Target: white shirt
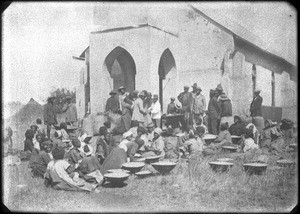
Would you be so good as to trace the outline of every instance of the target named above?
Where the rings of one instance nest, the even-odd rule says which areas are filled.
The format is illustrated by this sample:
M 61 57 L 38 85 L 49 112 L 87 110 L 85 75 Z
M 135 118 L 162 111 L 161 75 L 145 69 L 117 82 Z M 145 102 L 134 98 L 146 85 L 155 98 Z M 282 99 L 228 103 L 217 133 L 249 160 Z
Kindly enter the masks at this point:
M 125 139 L 121 141 L 119 145 L 119 147 L 125 150 L 126 153 L 128 149 L 126 145 L 126 144 L 130 142 L 131 141 L 129 141 L 126 139 Z
M 257 148 L 258 150 L 259 146 L 256 144 L 255 144 L 254 140 L 251 138 L 246 138 L 244 142 L 245 145 L 244 146 L 243 151 L 246 152 L 251 149 L 255 149 Z
M 151 117 L 154 119 L 160 119 L 161 117 L 161 106 L 158 100 L 156 102 L 151 104 L 150 108 L 148 110 L 152 111 L 151 112 Z

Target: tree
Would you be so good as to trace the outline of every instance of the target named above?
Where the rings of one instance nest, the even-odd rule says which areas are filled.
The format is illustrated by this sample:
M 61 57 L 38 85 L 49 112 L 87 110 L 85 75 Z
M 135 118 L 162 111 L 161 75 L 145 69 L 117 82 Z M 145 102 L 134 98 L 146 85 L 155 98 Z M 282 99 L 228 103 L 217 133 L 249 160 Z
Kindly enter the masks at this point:
M 71 101 L 72 102 L 76 102 L 76 93 L 77 92 L 73 91 L 63 88 L 59 89 L 57 89 L 52 91 L 50 94 L 51 96 L 55 97 L 54 104 L 62 107 L 66 102 L 66 97 L 69 96 L 72 98 Z

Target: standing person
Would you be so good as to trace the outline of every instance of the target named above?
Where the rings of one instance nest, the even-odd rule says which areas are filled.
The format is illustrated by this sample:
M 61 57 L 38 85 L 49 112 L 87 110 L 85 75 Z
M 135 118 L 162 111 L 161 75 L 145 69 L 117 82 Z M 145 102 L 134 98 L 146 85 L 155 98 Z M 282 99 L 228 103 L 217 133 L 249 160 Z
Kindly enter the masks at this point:
M 170 98 L 171 102 L 168 104 L 167 111 L 167 115 L 171 114 L 175 114 L 177 110 L 176 105 L 174 101 L 175 101 L 175 98 L 173 97 Z
M 111 97 L 107 99 L 105 109 L 106 112 L 112 111 L 110 112 L 117 114 L 115 113 L 119 113 L 120 109 L 120 104 L 119 99 L 117 95 L 117 92 L 114 90 L 113 90 L 109 93 L 111 96 Z
M 204 95 L 201 94 L 202 89 L 199 87 L 197 87 L 196 90 L 196 94 L 194 96 L 192 106 L 192 110 L 194 123 L 192 124 L 195 124 L 200 121 L 199 120 L 203 118 L 204 112 L 206 108 L 206 101 Z
M 153 101 L 149 109 L 148 109 L 151 113 L 151 117 L 153 122 L 155 126 L 155 127 L 159 127 L 160 129 L 161 125 L 161 104 L 159 102 L 158 95 L 155 94 L 153 97 Z
M 143 91 L 145 94 L 146 95 L 144 100 L 143 101 L 143 107 L 146 111 L 147 112 L 144 116 L 144 124 L 145 128 L 148 124 L 148 123 L 152 122 L 152 120 L 149 110 L 148 110 L 151 106 L 153 101 L 151 97 L 152 97 L 152 94 L 151 93 L 146 91 L 147 90 L 143 90 Z
M 145 98 L 145 94 L 142 90 L 138 96 L 137 98 L 133 103 L 132 109 L 133 109 L 132 117 L 132 121 L 135 120 L 139 122 L 139 125 L 144 126 L 144 115 L 148 114 L 147 113 L 145 109 L 143 107 L 143 101 Z
M 192 112 L 190 112 L 189 121 L 189 125 L 193 125 L 194 123 L 194 116 L 193 109 L 193 105 L 197 92 L 198 88 L 197 83 L 195 83 L 190 87 L 192 87 L 192 91 L 190 92 L 191 94 L 190 111 Z
M 261 106 L 262 106 L 263 99 L 260 95 L 260 90 L 258 89 L 257 88 L 254 92 L 254 97 L 252 103 L 251 101 L 250 110 L 250 114 L 251 112 L 250 116 L 253 117 L 262 116 L 262 110 Z
M 224 92 L 222 92 L 219 98 L 220 108 L 221 106 L 221 111 L 220 115 L 221 119 L 220 124 L 225 123 L 227 122 L 230 127 L 234 122 L 234 120 L 232 114 L 232 106 L 231 101 Z
M 254 92 L 254 97 L 252 103 L 251 101 L 250 110 L 250 115 L 252 118 L 252 123 L 255 125 L 259 132 L 261 137 L 262 137 L 264 125 L 264 119 L 262 116 L 262 105 L 263 99 L 260 95 L 261 90 L 260 89 L 256 89 Z
M 118 90 L 119 94 L 118 98 L 119 102 L 119 106 L 121 112 L 122 110 L 122 102 L 126 96 L 126 88 L 123 86 L 121 86 Z
M 54 101 L 55 97 L 50 97 L 47 99 L 47 103 L 44 107 L 44 124 L 47 125 L 47 137 L 50 138 L 50 132 L 54 125 L 55 124 L 57 124 L 57 119 L 56 114 L 62 112 L 55 106 L 54 105 Z
M 222 94 L 223 90 L 222 86 L 220 85 L 222 84 L 218 84 L 215 90 L 216 90 L 216 91 L 218 95 L 218 102 L 221 94 Z
M 180 93 L 177 97 L 177 98 L 182 105 L 182 108 L 181 108 L 183 115 L 184 113 L 184 118 L 182 122 L 183 129 L 186 130 L 187 126 L 189 125 L 190 109 L 190 105 L 192 97 L 191 93 L 189 92 L 189 88 L 188 86 L 184 86 L 184 91 Z
M 209 102 L 208 107 L 208 120 L 209 126 L 208 128 L 210 133 L 216 135 L 218 134 L 217 128 L 218 120 L 220 113 L 220 106 L 218 101 L 217 100 L 218 94 L 216 90 L 213 90 L 212 93 L 212 97 Z
M 67 96 L 66 99 L 66 103 L 63 108 L 62 110 L 63 112 L 66 111 L 66 118 L 65 122 L 66 120 L 67 125 L 71 125 L 72 126 L 76 125 L 77 119 L 78 118 L 77 115 L 77 111 L 76 104 L 72 102 L 72 98 L 71 96 Z

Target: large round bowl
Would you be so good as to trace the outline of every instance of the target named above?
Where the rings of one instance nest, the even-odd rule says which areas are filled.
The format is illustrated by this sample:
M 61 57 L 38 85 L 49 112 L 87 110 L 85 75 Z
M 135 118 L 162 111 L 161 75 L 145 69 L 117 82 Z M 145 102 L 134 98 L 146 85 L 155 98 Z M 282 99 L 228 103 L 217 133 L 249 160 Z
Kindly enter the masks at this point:
M 222 146 L 222 150 L 226 152 L 236 152 L 237 151 L 237 147 L 231 146 Z
M 151 157 L 146 157 L 145 160 L 146 163 L 149 164 L 153 163 L 158 162 L 160 157 L 158 156 L 153 156 Z
M 158 171 L 158 172 L 162 174 L 166 174 L 171 172 L 171 170 L 173 170 L 176 165 L 176 163 L 172 162 L 164 161 L 160 161 L 162 162 L 153 163 L 151 164 L 154 169 Z
M 293 167 L 295 164 L 295 162 L 291 160 L 283 159 L 279 159 L 281 160 L 277 160 L 276 162 L 278 166 L 283 167 Z
M 233 162 L 233 159 L 231 158 L 220 158 L 216 160 L 219 162 Z
M 267 164 L 263 163 L 247 163 L 243 164 L 244 169 L 247 173 L 251 175 L 254 174 L 259 175 L 263 174 L 266 170 L 267 168 Z
M 144 178 L 151 175 L 152 173 L 152 172 L 148 170 L 143 170 L 145 171 L 140 171 L 134 174 L 139 178 Z
M 206 134 L 203 139 L 204 139 L 205 143 L 208 145 L 214 141 L 216 138 L 217 140 L 217 136 L 212 134 Z
M 107 170 L 107 173 L 125 173 L 129 174 L 130 172 L 130 171 L 122 169 L 111 169 Z
M 214 162 L 209 162 L 210 167 L 215 171 L 218 172 L 224 172 L 229 170 L 233 165 L 234 164 L 229 162 L 223 161 L 224 162 L 218 161 L 212 161 Z
M 130 171 L 130 173 L 135 173 L 140 171 L 145 165 L 145 163 L 141 162 L 127 162 L 129 163 L 125 163 L 122 165 L 122 169 L 124 169 Z
M 128 173 L 120 172 L 113 172 L 115 173 L 110 173 L 104 174 L 104 176 L 107 180 L 108 181 L 113 185 L 121 185 L 123 184 L 125 180 L 127 180 L 130 175 Z

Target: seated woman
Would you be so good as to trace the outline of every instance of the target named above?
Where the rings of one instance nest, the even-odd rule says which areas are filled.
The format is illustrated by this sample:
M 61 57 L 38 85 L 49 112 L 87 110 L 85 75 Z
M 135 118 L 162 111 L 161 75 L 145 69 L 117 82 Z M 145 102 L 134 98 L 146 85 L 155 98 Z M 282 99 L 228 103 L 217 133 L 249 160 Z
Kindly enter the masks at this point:
M 117 145 L 119 145 L 122 138 L 120 135 L 117 135 L 112 137 L 112 145 L 111 151 L 105 159 L 100 170 L 100 171 L 103 176 L 106 172 L 107 174 L 107 170 L 112 169 L 120 169 L 122 166 L 122 164 L 127 162 L 127 157 L 126 153 L 123 148 L 121 148 Z
M 127 152 L 127 148 L 126 144 L 127 144 L 132 141 L 133 137 L 133 133 L 129 131 L 128 131 L 124 133 L 123 136 L 124 139 L 120 142 L 119 147 L 124 149 L 125 152 Z
M 217 139 L 208 146 L 203 150 L 203 154 L 206 155 L 219 153 L 221 150 L 222 146 L 236 146 L 232 143 L 231 136 L 231 135 L 228 130 L 228 124 L 226 123 L 222 123 L 220 126 L 220 132 L 218 135 Z
M 165 143 L 162 137 L 161 136 L 162 130 L 158 127 L 154 129 L 154 136 L 153 141 L 150 146 L 145 146 L 145 148 L 146 152 L 142 154 L 142 157 L 157 156 L 161 157 L 159 158 L 164 158 L 165 154 L 165 149 L 164 151 L 165 145 Z
M 73 139 L 72 142 L 73 148 L 67 153 L 66 154 L 65 158 L 67 158 L 69 163 L 73 165 L 78 164 L 82 160 L 83 156 L 82 152 L 80 150 L 81 143 L 80 142 L 78 139 Z
M 42 150 L 42 145 L 41 145 L 44 140 L 46 136 L 44 134 L 38 133 L 37 133 L 35 137 L 36 139 L 36 141 L 39 145 L 40 150 Z
M 248 129 L 252 131 L 253 135 L 253 137 L 255 144 L 259 144 L 260 135 L 259 132 L 256 127 L 253 123 L 249 123 L 246 127 L 246 129 Z
M 234 116 L 234 124 L 231 125 L 228 130 L 231 135 L 241 136 L 244 132 L 246 128 L 244 124 L 239 116 Z
M 275 148 L 277 147 L 282 147 L 279 145 L 283 145 L 284 143 L 284 139 L 280 137 L 282 136 L 278 126 L 269 119 L 268 119 L 266 120 L 265 121 L 265 125 L 264 129 L 262 133 L 262 139 L 260 145 L 261 148 L 269 152 L 271 152 L 275 149 L 276 150 L 279 150 Z
M 20 155 L 20 159 L 23 160 L 29 160 L 31 156 L 33 153 L 37 153 L 38 154 L 39 152 L 34 146 L 33 140 L 34 136 L 34 130 L 30 129 L 26 130 L 25 134 L 24 149 Z
M 197 126 L 195 132 L 195 138 L 191 138 L 188 142 L 188 151 L 189 155 L 193 155 L 199 153 L 200 153 L 204 150 L 203 149 L 205 143 L 203 137 L 205 133 L 205 128 L 201 126 Z
M 77 170 L 79 174 L 79 177 L 83 178 L 85 181 L 94 183 L 99 184 L 101 184 L 103 181 L 103 176 L 100 171 L 101 167 L 100 163 L 97 157 L 92 155 L 90 148 L 92 148 L 90 146 L 86 145 L 85 145 L 83 149 L 85 157 L 84 156 L 81 162 L 80 162 L 78 167 Z
M 29 168 L 31 168 L 31 171 L 33 175 L 33 177 L 39 177 L 43 178 L 47 168 L 48 163 L 53 159 L 53 157 L 51 153 L 52 149 L 52 144 L 48 139 L 47 141 L 43 141 L 41 144 L 41 149 L 40 153 L 36 155 L 32 155 L 30 160 L 29 163 Z
M 104 161 L 109 154 L 111 150 L 112 146 L 110 142 L 111 141 L 110 136 L 110 134 L 108 133 L 106 128 L 102 126 L 99 130 L 99 135 L 96 144 L 96 150 L 95 154 L 98 159 L 99 159 L 101 165 Z
M 52 152 L 52 153 L 54 160 L 51 160 L 48 164 L 46 172 L 44 176 L 45 180 L 45 186 L 47 187 L 51 186 L 52 188 L 56 190 L 79 191 L 92 191 L 96 189 L 97 185 L 98 184 L 91 184 L 84 181 L 83 179 L 79 178 L 79 174 L 75 171 L 74 173 L 75 167 L 68 163 L 68 161 L 64 159 L 65 152 L 64 148 L 60 147 L 55 147 Z
M 126 144 L 127 149 L 126 154 L 127 152 L 127 161 L 132 161 L 134 160 L 134 156 L 138 151 L 142 152 L 145 150 L 140 151 L 140 149 L 144 146 L 148 139 L 147 138 L 147 130 L 143 127 L 138 127 L 137 132 L 137 136 L 134 140 L 132 137 L 132 140 Z
M 248 152 L 248 151 L 253 149 L 257 149 L 259 148 L 258 144 L 256 144 L 253 138 L 254 138 L 252 130 L 248 129 L 247 129 L 242 137 L 241 149 L 244 153 Z

